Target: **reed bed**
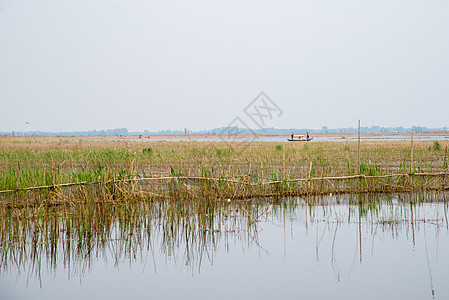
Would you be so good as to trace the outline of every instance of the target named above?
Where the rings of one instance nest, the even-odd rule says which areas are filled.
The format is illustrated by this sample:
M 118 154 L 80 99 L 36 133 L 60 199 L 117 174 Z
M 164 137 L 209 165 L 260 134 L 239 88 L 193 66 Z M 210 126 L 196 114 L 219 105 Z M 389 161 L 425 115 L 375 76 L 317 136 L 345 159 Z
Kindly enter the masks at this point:
M 339 193 L 388 192 L 423 190 L 444 190 L 449 188 L 447 141 L 416 141 L 412 144 L 408 141 L 370 141 L 362 143 L 359 152 L 357 142 L 274 143 L 270 142 L 200 142 L 194 141 L 164 142 L 137 142 L 115 141 L 103 142 L 62 140 L 56 142 L 24 141 L 20 142 L 6 141 L 0 143 L 0 196 L 5 202 L 17 204 L 21 198 L 30 201 L 85 201 L 88 197 L 111 202 L 134 198 L 143 199 L 240 199 L 252 197 Z

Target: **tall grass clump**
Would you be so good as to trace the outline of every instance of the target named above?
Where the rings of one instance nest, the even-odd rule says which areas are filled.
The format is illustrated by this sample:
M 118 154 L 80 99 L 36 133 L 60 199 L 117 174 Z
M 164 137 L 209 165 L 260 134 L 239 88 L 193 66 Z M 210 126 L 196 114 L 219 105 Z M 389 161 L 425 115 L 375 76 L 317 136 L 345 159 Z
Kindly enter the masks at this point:
M 438 141 L 434 141 L 433 146 L 433 150 L 436 151 L 440 151 L 441 147 L 441 145 Z

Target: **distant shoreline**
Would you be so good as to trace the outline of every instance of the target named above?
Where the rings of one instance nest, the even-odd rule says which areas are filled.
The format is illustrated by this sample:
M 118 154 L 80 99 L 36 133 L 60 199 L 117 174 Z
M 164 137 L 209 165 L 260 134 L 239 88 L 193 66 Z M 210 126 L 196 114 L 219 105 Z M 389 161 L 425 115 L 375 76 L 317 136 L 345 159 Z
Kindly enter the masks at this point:
M 189 136 L 191 140 L 214 139 L 222 139 L 226 140 L 230 138 L 228 135 L 208 134 L 190 134 L 190 136 L 182 134 L 166 135 L 168 134 L 162 134 L 160 135 L 137 135 L 107 136 L 37 136 L 0 136 L 0 142 L 15 141 L 59 141 L 63 140 L 72 141 L 78 141 L 82 140 L 89 141 L 97 141 L 102 140 L 106 141 L 135 140 L 149 141 L 156 140 L 189 140 Z M 249 134 L 241 134 L 232 136 L 232 138 L 243 139 L 250 139 L 255 138 L 259 139 L 276 138 L 287 138 L 291 133 L 286 133 L 284 134 L 257 134 L 253 135 Z M 368 137 L 380 137 L 384 136 L 411 137 L 411 132 L 392 133 L 390 132 L 378 132 L 376 133 L 361 133 L 360 136 L 365 138 Z M 353 138 L 358 136 L 357 133 L 315 133 L 309 135 L 312 137 L 330 137 Z M 434 136 L 438 137 L 443 136 L 449 136 L 449 131 L 429 131 L 427 132 L 421 132 L 413 133 L 413 135 L 417 137 L 422 136 Z M 295 134 L 307 134 L 304 132 L 295 132 Z

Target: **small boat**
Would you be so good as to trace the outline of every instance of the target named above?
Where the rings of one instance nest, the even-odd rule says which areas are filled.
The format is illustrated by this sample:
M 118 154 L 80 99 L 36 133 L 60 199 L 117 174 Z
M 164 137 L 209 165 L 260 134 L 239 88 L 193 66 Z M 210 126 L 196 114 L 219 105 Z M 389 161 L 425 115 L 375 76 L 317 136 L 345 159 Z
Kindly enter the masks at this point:
M 293 138 L 287 138 L 288 141 L 293 142 L 307 142 L 312 140 L 314 138 L 312 137 L 306 137 L 303 135 L 293 135 Z

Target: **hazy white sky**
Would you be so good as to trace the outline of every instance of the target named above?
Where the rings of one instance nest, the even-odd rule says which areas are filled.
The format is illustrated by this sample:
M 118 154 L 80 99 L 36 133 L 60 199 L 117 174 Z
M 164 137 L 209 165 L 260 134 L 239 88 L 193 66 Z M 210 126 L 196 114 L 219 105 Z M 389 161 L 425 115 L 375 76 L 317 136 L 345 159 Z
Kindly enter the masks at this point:
M 67 131 L 126 127 L 132 131 L 188 128 L 194 130 L 225 126 L 238 116 L 254 128 L 242 110 L 263 90 L 284 112 L 281 116 L 274 119 L 266 126 L 280 128 L 356 127 L 359 118 L 363 125 L 449 127 L 449 4 L 447 0 L 341 0 L 209 1 L 59 0 L 0 0 L 0 131 L 20 131 L 24 130 Z

